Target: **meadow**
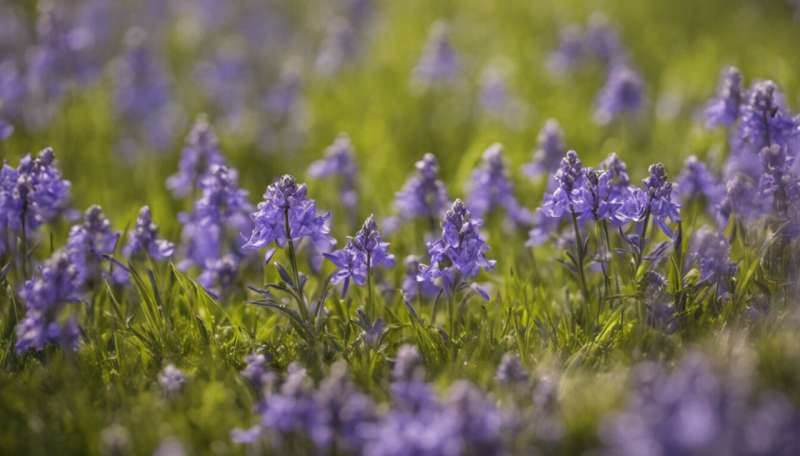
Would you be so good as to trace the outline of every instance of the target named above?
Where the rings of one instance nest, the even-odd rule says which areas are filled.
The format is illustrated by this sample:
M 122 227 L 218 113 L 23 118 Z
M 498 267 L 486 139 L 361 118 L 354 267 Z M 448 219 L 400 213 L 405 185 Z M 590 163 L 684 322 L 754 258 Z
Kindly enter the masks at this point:
M 0 454 L 283 454 L 448 455 L 565 454 L 606 455 L 800 455 L 800 286 L 800 108 L 800 4 L 787 0 L 628 1 L 338 0 L 332 1 L 72 0 L 60 2 L 3 0 L 0 11 Z

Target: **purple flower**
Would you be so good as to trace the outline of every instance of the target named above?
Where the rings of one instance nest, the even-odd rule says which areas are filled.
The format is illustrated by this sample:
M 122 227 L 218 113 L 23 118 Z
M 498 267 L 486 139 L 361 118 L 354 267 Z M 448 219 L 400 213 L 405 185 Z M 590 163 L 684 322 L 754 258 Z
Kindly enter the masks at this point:
M 576 152 L 570 149 L 562 159 L 557 172 L 552 177 L 552 190 L 545 193 L 543 203 L 540 210 L 545 216 L 552 218 L 559 219 L 574 212 L 575 199 L 578 198 L 580 189 L 583 185 L 585 177 L 582 164 Z
M 632 203 L 633 195 L 633 190 L 614 182 L 613 172 L 609 171 L 598 172 L 591 168 L 584 168 L 585 179 L 582 186 L 578 191 L 577 196 L 573 198 L 573 208 L 579 220 L 608 221 L 613 227 L 621 227 L 626 223 L 637 218 L 639 214 L 638 204 Z M 626 181 L 628 174 L 623 174 Z
M 14 130 L 14 126 L 0 118 L 0 141 L 3 141 L 9 138 L 13 134 Z
M 311 163 L 308 169 L 308 176 L 314 179 L 335 176 L 339 176 L 339 196 L 343 205 L 354 218 L 357 207 L 357 195 L 356 191 L 357 179 L 357 168 L 353 146 L 348 135 L 342 133 L 336 139 L 325 151 L 324 157 Z
M 458 76 L 460 72 L 460 65 L 458 56 L 449 39 L 449 30 L 446 22 L 438 21 L 431 26 L 427 41 L 420 58 L 412 72 L 412 82 L 422 87 L 426 87 L 439 84 L 453 82 Z
M 726 182 L 725 195 L 719 205 L 718 210 L 718 224 L 724 227 L 732 215 L 737 215 L 741 221 L 748 222 L 753 222 L 765 213 L 765 205 L 759 195 L 757 183 L 752 180 L 749 176 L 742 174 L 736 174 Z
M 781 229 L 781 234 L 790 237 L 797 236 L 800 232 L 800 194 L 800 178 L 793 172 L 794 158 L 788 155 L 785 147 L 775 144 L 763 149 L 760 154 L 764 170 L 758 184 L 759 192 L 762 199 L 762 203 L 771 206 L 773 214 L 784 225 Z
M 457 199 L 445 215 L 442 224 L 442 234 L 439 239 L 427 243 L 430 260 L 430 265 L 420 265 L 420 273 L 417 279 L 424 285 L 432 283 L 443 289 L 448 293 L 452 293 L 465 280 L 475 277 L 481 269 L 490 270 L 495 267 L 496 261 L 487 259 L 485 255 L 489 248 L 482 236 L 478 231 L 482 223 L 480 219 L 472 218 L 470 212 L 461 200 Z M 484 298 L 488 300 L 488 295 L 481 293 Z
M 159 384 L 164 392 L 168 395 L 172 395 L 182 390 L 186 382 L 186 378 L 183 372 L 172 364 L 168 364 L 161 372 L 158 377 Z
M 330 214 L 321 215 L 317 214 L 315 201 L 307 197 L 307 188 L 305 184 L 298 184 L 293 176 L 285 175 L 278 178 L 268 186 L 264 194 L 264 199 L 258 206 L 258 210 L 251 215 L 254 224 L 254 228 L 250 238 L 244 245 L 244 249 L 258 249 L 267 247 L 274 242 L 279 248 L 285 246 L 290 240 L 295 243 L 304 238 L 308 238 L 320 252 L 327 251 L 336 241 L 330 236 L 329 222 Z M 270 260 L 275 250 L 271 249 L 267 252 L 266 261 Z
M 747 102 L 741 106 L 741 119 L 739 127 L 739 138 L 745 145 L 750 147 L 751 153 L 759 153 L 763 148 L 775 144 L 786 147 L 794 147 L 798 133 L 800 133 L 800 123 L 797 118 L 791 116 L 784 108 L 781 95 L 773 81 L 759 81 L 749 90 Z
M 708 128 L 714 128 L 718 126 L 730 127 L 734 125 L 739 116 L 741 105 L 745 96 L 742 86 L 742 76 L 738 69 L 734 67 L 728 67 L 723 71 L 721 80 L 717 91 L 717 95 L 709 102 L 705 110 L 705 116 Z
M 165 67 L 145 42 L 145 32 L 140 29 L 132 29 L 126 38 L 127 49 L 120 61 L 116 72 L 115 107 L 127 129 L 133 132 L 129 142 L 143 140 L 146 145 L 157 150 L 165 150 L 173 140 L 178 120 L 176 109 L 172 101 L 172 88 Z
M 70 231 L 66 247 L 70 260 L 78 272 L 78 283 L 91 287 L 95 281 L 99 280 L 102 275 L 101 266 L 106 259 L 105 256 L 113 253 L 117 241 L 119 237 L 119 233 L 112 230 L 110 223 L 99 206 L 93 205 L 86 210 L 83 223 L 73 226 Z
M 731 292 L 731 281 L 738 267 L 730 260 L 730 246 L 726 238 L 715 229 L 704 225 L 692 235 L 687 253 L 687 263 L 696 265 L 700 271 L 700 281 L 715 286 L 720 296 Z
M 265 111 L 281 121 L 285 121 L 292 118 L 294 114 L 298 111 L 302 98 L 302 83 L 299 73 L 293 69 L 288 69 L 281 74 L 280 78 L 266 93 L 263 100 L 263 106 Z
M 404 276 L 402 286 L 403 295 L 406 300 L 410 301 L 421 295 L 422 297 L 429 298 L 435 297 L 438 291 L 438 287 L 430 283 L 420 283 L 417 279 L 420 272 L 421 259 L 415 255 L 408 255 L 404 261 Z
M 493 403 L 486 398 L 476 387 L 467 381 L 462 380 L 453 384 L 450 388 L 448 396 L 444 404 L 443 417 L 439 419 L 455 423 L 456 435 L 460 437 L 463 448 L 468 449 L 470 453 L 488 455 L 498 455 L 503 453 L 503 445 L 501 429 L 502 419 L 500 412 Z
M 467 191 L 467 206 L 476 217 L 483 218 L 496 207 L 501 207 L 505 210 L 507 219 L 516 225 L 530 225 L 534 217 L 528 209 L 520 205 L 513 193 L 513 185 L 510 179 L 502 155 L 503 149 L 501 144 L 493 144 L 484 152 L 482 165 L 472 173 L 472 178 Z
M 611 67 L 622 64 L 627 60 L 626 54 L 621 42 L 618 31 L 610 22 L 606 16 L 600 13 L 593 13 L 589 19 L 583 39 L 585 44 L 587 53 L 605 65 Z
M 444 183 L 437 178 L 439 168 L 437 160 L 431 153 L 423 155 L 423 159 L 415 163 L 416 173 L 406 181 L 401 191 L 395 195 L 395 207 L 401 221 L 407 221 L 417 218 L 433 220 L 438 219 L 447 206 L 448 202 L 448 194 Z
M 0 222 L 0 226 L 16 232 L 22 231 L 24 222 L 26 232 L 33 231 L 42 224 L 51 221 L 63 213 L 67 208 L 71 185 L 69 181 L 63 179 L 60 172 L 56 166 L 54 153 L 51 148 L 46 148 L 35 158 L 28 155 L 22 158 L 16 170 L 4 163 L 0 175 Z
M 503 356 L 499 365 L 498 366 L 495 377 L 500 383 L 508 385 L 519 384 L 525 383 L 529 380 L 529 376 L 523 367 L 518 356 L 511 353 L 506 353 Z
M 199 115 L 188 136 L 179 164 L 178 172 L 167 179 L 167 187 L 178 197 L 184 197 L 189 195 L 199 186 L 201 179 L 208 174 L 211 167 L 215 165 L 224 165 L 225 161 L 219 148 L 219 142 L 207 119 L 204 115 Z
M 683 170 L 676 180 L 675 193 L 685 202 L 696 199 L 704 199 L 708 208 L 714 208 L 720 203 L 724 196 L 725 190 L 721 182 L 707 168 L 705 164 L 695 156 L 691 155 L 686 159 Z
M 358 48 L 357 33 L 348 21 L 341 19 L 334 19 L 328 24 L 321 48 L 315 60 L 315 68 L 318 73 L 324 76 L 331 76 L 337 73 L 343 66 L 351 61 L 356 56 Z
M 123 250 L 123 255 L 127 258 L 131 258 L 143 254 L 148 256 L 154 260 L 159 261 L 170 258 L 174 252 L 174 244 L 166 240 L 158 238 L 158 226 L 153 222 L 152 215 L 149 206 L 143 206 L 140 210 L 136 222 L 136 226 L 130 236 L 127 244 Z
M 667 218 L 673 223 L 681 221 L 679 211 L 680 205 L 671 200 L 672 190 L 672 184 L 667 181 L 667 176 L 666 171 L 663 165 L 659 163 L 649 166 L 649 176 L 642 181 L 643 185 L 643 194 L 641 194 L 642 201 L 646 201 L 644 206 L 645 210 L 653 220 L 653 221 L 665 234 L 671 238 L 673 237 L 673 233 L 666 223 Z
M 345 248 L 323 255 L 336 266 L 337 270 L 332 277 L 332 283 L 343 283 L 342 293 L 345 297 L 351 280 L 359 286 L 365 285 L 370 271 L 377 266 L 393 267 L 395 263 L 394 256 L 387 251 L 389 243 L 383 242 L 377 228 L 374 216 L 370 215 L 366 220 L 361 228 L 354 237 L 349 238 Z
M 252 353 L 245 358 L 246 366 L 241 372 L 241 375 L 250 382 L 250 383 L 256 390 L 260 391 L 270 382 L 271 378 L 270 372 L 268 371 L 267 358 L 262 354 L 256 353 Z
M 289 366 L 287 377 L 281 388 L 279 393 L 265 397 L 257 409 L 261 419 L 261 425 L 264 429 L 281 435 L 311 429 L 316 426 L 320 418 L 320 412 L 314 399 L 310 381 L 305 370 L 294 363 Z
M 561 29 L 559 36 L 559 43 L 557 49 L 549 56 L 547 65 L 549 70 L 556 75 L 561 75 L 569 73 L 579 64 L 584 60 L 587 55 L 587 51 L 582 31 L 577 25 L 570 25 Z
M 217 296 L 233 283 L 242 253 L 240 243 L 241 236 L 252 228 L 247 213 L 253 209 L 247 197 L 247 192 L 238 188 L 238 175 L 236 171 L 220 165 L 212 165 L 208 174 L 199 182 L 203 195 L 195 202 L 192 212 L 187 214 L 179 214 L 179 221 L 184 225 L 181 236 L 185 251 L 185 258 L 179 263 L 179 268 L 184 270 L 194 265 L 203 269 L 199 281 Z
M 421 378 L 424 374 L 424 370 L 423 361 L 416 346 L 408 344 L 404 344 L 399 347 L 394 363 L 392 374 L 393 381 L 398 382 L 405 382 Z
M 46 344 L 51 343 L 74 349 L 77 345 L 79 338 L 79 329 L 73 316 L 64 322 L 58 318 L 68 303 L 78 301 L 79 297 L 80 282 L 78 269 L 73 265 L 66 251 L 57 251 L 44 264 L 36 277 L 27 281 L 19 294 L 25 304 L 26 312 L 24 319 L 18 323 L 16 330 L 17 336 L 15 350 L 19 353 L 43 349 Z
M 561 160 L 567 152 L 564 143 L 563 133 L 558 122 L 554 119 L 548 119 L 540 131 L 537 138 L 537 146 L 533 156 L 533 161 L 523 167 L 523 172 L 529 177 L 534 178 L 542 175 L 554 173 L 557 171 Z
M 318 448 L 335 448 L 341 451 L 357 451 L 363 446 L 363 437 L 361 429 L 365 423 L 373 422 L 375 415 L 374 405 L 370 398 L 359 391 L 347 375 L 347 366 L 342 360 L 332 365 L 330 374 L 321 382 L 318 390 L 314 395 L 317 416 L 311 428 L 306 430 Z
M 596 122 L 602 125 L 608 124 L 625 114 L 636 114 L 641 110 L 644 104 L 644 87 L 643 82 L 639 74 L 627 66 L 616 66 L 609 71 L 606 83 L 598 95 L 595 117 Z

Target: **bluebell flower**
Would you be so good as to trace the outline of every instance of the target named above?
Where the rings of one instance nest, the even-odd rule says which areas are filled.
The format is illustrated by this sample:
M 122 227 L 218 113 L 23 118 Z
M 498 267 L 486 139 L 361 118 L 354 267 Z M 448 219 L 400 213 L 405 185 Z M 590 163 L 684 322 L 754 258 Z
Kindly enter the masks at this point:
M 9 58 L 4 60 L 0 59 L 0 117 L 6 120 L 9 126 L 11 126 L 9 122 L 16 122 L 24 120 L 23 112 L 25 107 L 28 90 L 27 83 L 23 73 L 14 59 Z M 2 24 L 0 24 L 0 29 L 2 28 Z
M 234 284 L 239 270 L 240 260 L 238 256 L 229 253 L 224 255 L 220 258 L 207 260 L 204 265 L 202 272 L 198 277 L 198 282 L 216 298 L 222 297 L 226 291 L 230 289 Z
M 67 348 L 76 348 L 79 338 L 79 330 L 74 315 L 66 319 L 61 318 L 66 305 L 79 300 L 81 284 L 78 269 L 73 265 L 67 252 L 60 250 L 45 262 L 36 277 L 27 281 L 20 292 L 20 296 L 25 304 L 26 315 L 18 324 L 16 330 L 17 335 L 15 349 L 19 353 L 35 350 L 40 351 L 48 344 L 57 344 Z
M 501 428 L 503 422 L 500 412 L 494 404 L 490 401 L 473 385 L 467 381 L 461 380 L 451 386 L 445 401 L 442 420 L 455 423 L 456 435 L 460 438 L 463 449 L 473 454 L 490 455 L 498 455 L 504 452 Z
M 26 233 L 34 231 L 42 224 L 52 221 L 66 211 L 69 199 L 71 186 L 70 182 L 62 178 L 61 174 L 56 165 L 54 151 L 50 148 L 46 148 L 34 159 L 30 154 L 22 158 L 16 170 L 4 163 L 0 175 L 0 226 L 15 232 L 21 232 L 24 222 Z
M 158 237 L 158 226 L 153 222 L 151 210 L 148 206 L 143 206 L 140 210 L 136 221 L 136 225 L 129 238 L 127 245 L 122 249 L 123 255 L 127 258 L 132 258 L 138 255 L 144 255 L 148 256 L 154 260 L 159 261 L 170 258 L 174 252 L 174 244 Z
M 717 221 L 720 226 L 724 227 L 728 222 L 731 217 L 735 215 L 740 221 L 747 222 L 752 222 L 756 220 L 767 212 L 767 208 L 759 194 L 758 187 L 758 183 L 745 174 L 737 174 L 727 180 L 725 187 L 725 194 L 717 209 Z
M 640 75 L 632 69 L 626 66 L 616 66 L 609 71 L 606 83 L 599 93 L 596 104 L 595 121 L 602 125 L 608 124 L 624 115 L 633 115 L 641 111 L 645 102 L 644 85 Z
M 403 344 L 398 349 L 392 371 L 392 377 L 393 381 L 398 382 L 410 381 L 416 379 L 420 379 L 424 374 L 424 367 L 422 358 L 416 346 L 408 344 Z
M 189 195 L 198 188 L 202 178 L 206 176 L 213 165 L 225 165 L 225 160 L 220 150 L 218 138 L 209 124 L 206 116 L 199 115 L 187 137 L 186 144 L 183 150 L 179 164 L 178 172 L 167 179 L 167 187 L 176 197 L 184 197 Z
M 523 166 L 523 173 L 531 178 L 535 178 L 541 175 L 548 175 L 557 171 L 562 158 L 564 157 L 567 151 L 565 145 L 562 131 L 558 122 L 554 119 L 548 119 L 538 134 L 536 149 L 534 153 L 532 162 Z
M 13 134 L 14 130 L 14 126 L 2 119 L 0 119 L 0 141 L 3 141 L 9 138 Z
M 359 451 L 363 445 L 362 427 L 366 423 L 372 422 L 376 416 L 375 408 L 371 399 L 359 391 L 347 375 L 347 366 L 342 360 L 331 366 L 330 374 L 320 384 L 318 390 L 314 395 L 316 406 L 317 419 L 313 421 L 313 426 L 306 430 L 318 448 L 334 448 L 345 451 Z
M 623 47 L 617 30 L 604 14 L 600 13 L 593 13 L 590 17 L 584 35 L 583 40 L 585 44 L 587 54 L 596 59 L 608 67 L 612 67 L 623 64 L 627 59 L 625 48 Z
M 314 399 L 311 382 L 307 375 L 306 370 L 294 363 L 289 366 L 287 376 L 278 393 L 270 395 L 264 398 L 257 410 L 260 416 L 260 424 L 263 429 L 280 435 L 286 435 L 293 432 L 300 432 L 314 428 L 320 421 L 320 412 Z
M 749 91 L 747 100 L 741 107 L 741 119 L 738 132 L 739 138 L 745 146 L 750 147 L 751 153 L 759 153 L 763 148 L 776 144 L 781 146 L 794 148 L 798 134 L 800 134 L 800 120 L 790 115 L 783 106 L 782 97 L 775 84 L 771 81 L 760 81 L 755 83 Z
M 688 264 L 698 266 L 700 273 L 700 283 L 709 284 L 715 287 L 719 295 L 725 295 L 732 291 L 731 286 L 732 280 L 737 268 L 736 264 L 730 260 L 730 246 L 726 238 L 717 230 L 708 226 L 704 226 L 694 232 L 690 241 L 686 256 Z
M 739 70 L 734 67 L 728 67 L 723 71 L 721 80 L 715 97 L 710 100 L 705 110 L 705 117 L 708 128 L 714 128 L 720 126 L 729 127 L 733 126 L 739 118 L 740 111 L 740 107 L 743 102 L 746 95 L 742 86 L 742 76 Z
M 278 81 L 269 89 L 265 95 L 262 103 L 265 111 L 276 119 L 282 122 L 291 120 L 300 108 L 300 104 L 302 100 L 302 82 L 299 73 L 293 69 L 290 68 L 282 72 Z
M 642 181 L 643 187 L 643 192 L 641 198 L 644 203 L 644 208 L 645 214 L 649 214 L 653 221 L 665 234 L 671 238 L 674 236 L 666 222 L 668 218 L 672 223 L 680 221 L 679 204 L 672 201 L 672 185 L 667 179 L 666 171 L 663 165 L 659 163 L 649 166 L 649 176 Z
M 552 181 L 551 190 L 545 193 L 543 202 L 540 210 L 545 215 L 551 218 L 559 219 L 574 212 L 574 206 L 576 198 L 578 198 L 580 189 L 583 185 L 585 177 L 582 164 L 576 152 L 571 150 L 561 159 L 558 171 L 552 177 Z
M 500 383 L 508 385 L 523 384 L 529 380 L 529 375 L 523 367 L 518 356 L 511 353 L 506 353 L 503 356 L 499 365 L 498 365 L 495 377 Z
M 158 379 L 160 385 L 163 391 L 168 395 L 176 394 L 182 390 L 186 382 L 186 378 L 183 372 L 172 364 L 167 364 L 159 374 Z
M 323 254 L 326 258 L 337 266 L 337 270 L 332 277 L 332 283 L 343 283 L 342 294 L 346 296 L 351 279 L 356 285 L 361 286 L 365 285 L 369 271 L 378 266 L 393 267 L 395 263 L 394 256 L 388 252 L 388 243 L 382 241 L 374 218 L 371 214 L 365 221 L 362 227 L 353 238 L 349 238 L 344 248 L 333 252 Z
M 675 193 L 685 202 L 698 199 L 703 199 L 709 209 L 714 208 L 719 205 L 724 197 L 725 190 L 721 181 L 706 167 L 705 163 L 700 160 L 694 155 L 690 155 L 685 161 L 683 170 L 676 180 Z
M 356 31 L 350 23 L 346 20 L 337 18 L 329 22 L 318 54 L 315 61 L 315 68 L 318 73 L 324 76 L 331 76 L 335 74 L 345 65 L 354 59 L 358 48 L 357 35 Z
M 763 172 L 758 183 L 759 195 L 762 199 L 762 203 L 772 208 L 772 214 L 778 222 L 784 225 L 779 229 L 782 236 L 794 237 L 800 234 L 800 179 L 794 171 L 794 157 L 789 156 L 785 147 L 775 144 L 765 148 L 760 153 L 763 166 Z
M 246 366 L 241 372 L 241 374 L 257 391 L 261 391 L 272 379 L 267 364 L 267 359 L 263 354 L 257 353 L 251 353 L 245 358 Z
M 421 56 L 412 73 L 412 82 L 422 87 L 430 86 L 453 82 L 460 73 L 460 67 L 459 58 L 449 39 L 449 28 L 445 22 L 437 21 L 431 25 L 429 34 Z
M 200 182 L 202 194 L 194 204 L 193 209 L 189 214 L 179 214 L 179 220 L 183 225 L 181 237 L 185 250 L 185 259 L 178 265 L 182 270 L 194 265 L 205 269 L 207 263 L 216 261 L 222 258 L 226 252 L 239 253 L 239 238 L 249 231 L 251 225 L 247 215 L 252 208 L 247 196 L 247 192 L 238 187 L 238 175 L 236 170 L 214 164 Z M 227 243 L 230 249 L 225 248 Z
M 106 256 L 111 255 L 119 238 L 119 233 L 112 230 L 110 223 L 99 206 L 93 205 L 86 210 L 83 223 L 73 226 L 70 230 L 67 242 L 66 250 L 72 263 L 78 271 L 77 281 L 83 286 L 92 286 L 96 281 L 101 279 L 103 275 L 101 267 L 106 260 Z
M 609 171 L 598 172 L 592 168 L 584 168 L 585 178 L 573 201 L 573 208 L 578 220 L 607 221 L 614 227 L 620 227 L 628 222 L 637 218 L 639 214 L 637 205 L 631 203 L 631 193 L 628 188 L 612 181 L 614 175 Z
M 457 286 L 476 276 L 481 269 L 492 270 L 495 266 L 496 262 L 485 257 L 489 248 L 479 231 L 483 221 L 472 217 L 470 212 L 461 200 L 457 199 L 445 215 L 442 224 L 442 234 L 440 238 L 427 243 L 428 252 L 430 259 L 430 265 L 420 265 L 420 272 L 418 279 L 423 285 L 432 283 L 441 288 L 448 294 L 454 292 Z M 488 300 L 488 295 L 478 290 L 483 297 Z
M 172 141 L 180 118 L 172 99 L 172 87 L 164 65 L 157 57 L 154 52 L 145 42 L 145 31 L 138 29 L 132 29 L 126 38 L 127 50 L 120 60 L 116 70 L 114 102 L 116 109 L 127 129 L 132 131 L 126 147 L 136 147 L 131 144 L 141 141 L 146 145 L 158 151 L 166 149 Z M 123 149 L 123 153 L 130 152 Z
M 311 163 L 307 172 L 309 177 L 316 179 L 335 176 L 339 176 L 339 196 L 343 206 L 348 210 L 353 219 L 356 215 L 358 199 L 356 188 L 357 184 L 357 174 L 358 170 L 353 146 L 348 135 L 343 133 L 338 135 L 334 143 L 327 147 L 323 157 Z
M 491 211 L 499 207 L 503 207 L 507 219 L 517 226 L 531 225 L 533 218 L 533 214 L 519 203 L 513 192 L 513 185 L 509 176 L 502 155 L 503 149 L 501 144 L 493 144 L 484 152 L 482 165 L 472 173 L 472 177 L 467 190 L 467 205 L 473 215 L 479 218 L 483 218 Z
M 287 245 L 290 239 L 295 243 L 304 238 L 308 238 L 321 252 L 327 251 L 336 242 L 330 235 L 329 222 L 330 214 L 321 215 L 317 213 L 315 201 L 307 197 L 307 188 L 305 184 L 298 184 L 293 176 L 285 175 L 277 178 L 265 191 L 263 201 L 259 203 L 257 211 L 251 215 L 254 225 L 253 231 L 249 239 L 244 245 L 244 249 L 258 249 L 268 247 L 274 242 L 278 248 Z M 269 249 L 265 261 L 269 261 L 274 253 L 275 249 Z
M 555 51 L 552 52 L 548 58 L 547 66 L 550 71 L 556 75 L 563 75 L 571 72 L 577 66 L 584 61 L 588 54 L 582 30 L 576 25 L 570 25 L 561 29 L 559 33 L 559 43 Z
M 439 288 L 431 283 L 421 283 L 416 279 L 420 273 L 421 258 L 415 255 L 409 255 L 404 260 L 404 274 L 401 288 L 405 299 L 409 301 L 413 300 L 418 296 L 429 298 L 435 297 Z
M 396 194 L 394 203 L 400 221 L 408 221 L 418 218 L 437 220 L 445 210 L 449 200 L 447 190 L 443 182 L 438 179 L 439 165 L 434 155 L 428 153 L 424 155 L 422 159 L 415 164 L 416 173 L 407 180 L 402 189 Z

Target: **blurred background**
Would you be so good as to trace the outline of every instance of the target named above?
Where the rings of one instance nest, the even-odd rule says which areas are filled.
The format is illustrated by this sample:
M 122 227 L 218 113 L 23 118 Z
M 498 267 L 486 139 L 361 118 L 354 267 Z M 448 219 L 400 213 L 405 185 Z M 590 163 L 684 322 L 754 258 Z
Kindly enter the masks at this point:
M 305 177 L 306 169 L 342 131 L 348 133 L 356 150 L 363 210 L 389 215 L 393 196 L 424 152 L 435 153 L 452 196 L 463 196 L 463 184 L 483 152 L 492 142 L 502 142 L 525 206 L 539 205 L 542 187 L 523 178 L 517 167 L 531 160 L 539 130 L 548 118 L 559 120 L 568 147 L 576 149 L 590 166 L 614 150 L 631 165 L 634 180 L 641 179 L 649 162 L 662 161 L 674 175 L 689 153 L 713 160 L 720 153 L 721 135 L 704 128 L 698 114 L 714 90 L 724 65 L 738 65 L 748 83 L 760 77 L 777 81 L 791 106 L 796 104 L 800 56 L 794 49 L 799 37 L 796 2 L 744 0 L 604 1 L 553 0 L 488 2 L 479 0 L 421 1 L 336 0 L 332 1 L 94 0 L 46 2 L 5 0 L 0 5 L 0 119 L 6 126 L 0 156 L 14 163 L 22 155 L 52 145 L 66 177 L 73 182 L 73 206 L 80 209 L 96 202 L 118 223 L 131 222 L 141 204 L 149 203 L 168 234 L 175 235 L 179 228 L 168 221 L 180 206 L 170 198 L 163 181 L 174 172 L 189 130 L 201 112 L 206 114 L 231 165 L 239 169 L 241 182 L 255 201 L 274 176 L 287 172 Z M 618 62 L 639 77 L 640 100 L 632 114 L 605 120 L 597 111 L 601 90 Z M 335 210 L 340 202 L 324 181 L 311 184 L 321 206 Z

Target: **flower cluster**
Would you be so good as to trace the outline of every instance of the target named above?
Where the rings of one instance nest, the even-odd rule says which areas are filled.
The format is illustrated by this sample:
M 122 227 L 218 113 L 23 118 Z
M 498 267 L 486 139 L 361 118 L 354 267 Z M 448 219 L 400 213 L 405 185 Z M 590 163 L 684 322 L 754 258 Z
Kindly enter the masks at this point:
M 590 18 L 584 30 L 576 25 L 567 26 L 561 30 L 559 44 L 556 50 L 551 55 L 548 62 L 549 69 L 556 75 L 568 73 L 588 60 L 594 60 L 606 66 L 610 67 L 627 60 L 627 52 L 622 45 L 618 32 L 604 15 L 595 12 Z
M 354 237 L 349 238 L 344 248 L 323 255 L 336 266 L 337 270 L 332 277 L 332 283 L 342 283 L 342 295 L 346 296 L 351 279 L 357 286 L 365 286 L 372 269 L 378 266 L 393 267 L 395 263 L 394 256 L 387 251 L 389 243 L 383 242 L 377 229 L 377 225 L 372 214 L 365 221 L 361 228 Z
M 497 207 L 502 207 L 505 211 L 507 220 L 518 226 L 530 225 L 532 221 L 532 215 L 530 211 L 519 203 L 513 192 L 513 185 L 509 177 L 503 158 L 503 147 L 499 144 L 493 144 L 484 152 L 482 166 L 473 171 L 472 177 L 467 192 L 466 203 L 471 212 L 478 218 L 483 218 Z
M 486 253 L 489 248 L 479 230 L 482 224 L 482 220 L 472 217 L 470 212 L 462 201 L 457 199 L 445 215 L 442 222 L 442 233 L 440 239 L 427 242 L 427 248 L 430 261 L 429 265 L 420 265 L 418 279 L 424 286 L 435 285 L 448 294 L 452 294 L 459 285 L 463 285 L 465 280 L 473 279 L 481 269 L 492 270 L 495 266 L 495 261 L 486 258 Z M 486 300 L 489 295 L 475 287 Z
M 45 148 L 35 158 L 30 155 L 23 156 L 16 170 L 4 162 L 0 171 L 0 227 L 11 232 L 28 236 L 41 225 L 51 221 L 66 211 L 69 198 L 71 185 L 69 181 L 63 179 L 59 170 L 56 166 L 54 151 L 50 148 Z
M 458 76 L 460 72 L 460 65 L 458 56 L 449 39 L 449 32 L 447 24 L 443 22 L 436 22 L 431 26 L 429 35 L 421 56 L 412 73 L 412 83 L 424 87 L 453 82 Z
M 146 256 L 156 261 L 168 259 L 173 255 L 175 248 L 173 242 L 158 238 L 158 227 L 153 221 L 152 214 L 149 206 L 143 206 L 140 210 L 137 218 L 135 228 L 130 234 L 128 241 L 122 252 L 125 257 L 130 259 L 139 256 Z
M 178 171 L 175 175 L 169 177 L 166 184 L 176 197 L 186 197 L 196 190 L 204 176 L 206 176 L 212 166 L 216 165 L 220 166 L 225 164 L 225 160 L 219 148 L 219 141 L 205 116 L 199 116 L 188 136 L 180 159 Z
M 104 276 L 101 267 L 107 256 L 113 253 L 120 233 L 112 231 L 110 223 L 99 206 L 95 205 L 88 208 L 85 213 L 83 223 L 72 227 L 69 233 L 66 249 L 71 262 L 77 271 L 77 279 L 79 284 L 90 287 Z
M 535 178 L 541 175 L 548 175 L 557 171 L 561 160 L 567 152 L 564 142 L 563 133 L 558 122 L 553 119 L 548 119 L 537 136 L 537 146 L 533 156 L 532 162 L 523 166 L 523 171 L 529 178 Z
M 264 194 L 262 202 L 258 204 L 257 211 L 251 215 L 254 225 L 252 233 L 249 239 L 244 245 L 244 249 L 259 249 L 267 247 L 274 243 L 279 247 L 284 247 L 290 242 L 297 242 L 304 238 L 308 238 L 319 252 L 325 252 L 336 242 L 330 235 L 329 222 L 330 214 L 318 214 L 316 208 L 316 202 L 307 196 L 307 188 L 305 184 L 298 184 L 293 176 L 285 175 L 278 178 L 268 186 Z M 267 263 L 275 253 L 274 248 L 267 251 L 266 258 Z
M 356 187 L 357 183 L 357 168 L 353 146 L 347 134 L 340 134 L 333 143 L 325 151 L 324 157 L 312 163 L 308 169 L 308 176 L 315 179 L 334 176 L 340 176 L 339 189 L 339 196 L 343 206 L 348 210 L 353 218 L 356 214 L 358 199 Z
M 447 207 L 449 200 L 447 190 L 443 182 L 438 179 L 439 166 L 435 156 L 429 153 L 424 155 L 422 159 L 415 164 L 416 173 L 406 181 L 401 191 L 397 192 L 395 199 L 395 207 L 398 213 L 397 220 L 389 223 L 393 225 L 419 218 L 435 221 Z

